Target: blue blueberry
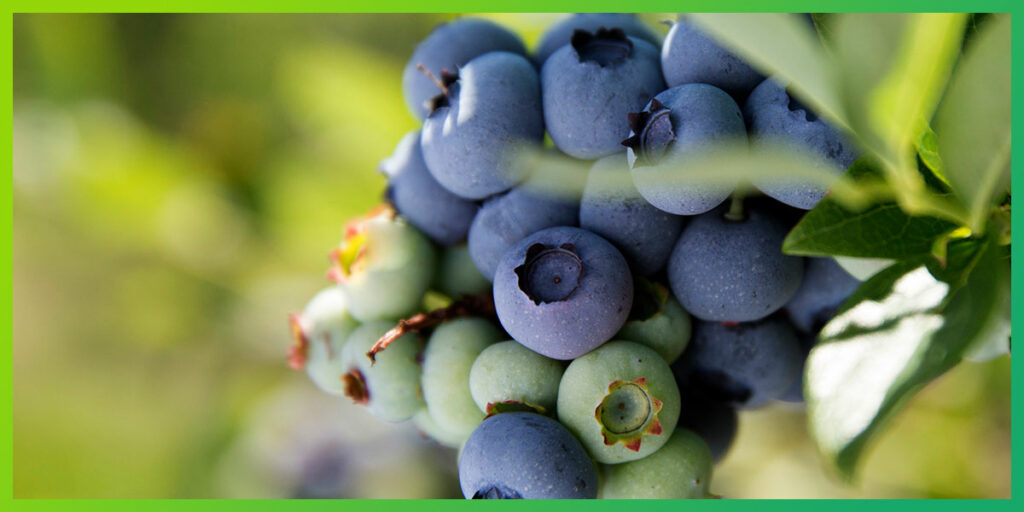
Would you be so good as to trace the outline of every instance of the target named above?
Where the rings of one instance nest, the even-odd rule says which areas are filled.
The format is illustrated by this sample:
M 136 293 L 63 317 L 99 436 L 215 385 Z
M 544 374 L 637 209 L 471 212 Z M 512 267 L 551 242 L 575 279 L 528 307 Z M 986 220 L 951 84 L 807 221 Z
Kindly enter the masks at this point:
M 797 332 L 801 352 L 800 365 L 798 373 L 799 377 L 794 381 L 783 395 L 778 398 L 782 401 L 792 403 L 801 404 L 804 402 L 803 389 L 806 364 L 807 359 L 811 350 L 814 346 L 817 338 L 817 332 L 810 333 L 798 331 Z
M 479 425 L 466 442 L 459 460 L 459 479 L 464 497 L 477 499 L 596 499 L 598 488 L 598 477 L 596 469 L 578 440 L 556 421 L 542 415 L 528 412 L 508 412 L 492 416 Z
M 465 240 L 470 224 L 478 209 L 478 204 L 453 194 L 439 184 L 427 169 L 420 146 L 420 132 L 411 132 L 402 138 L 391 157 L 381 162 L 380 169 L 388 178 L 387 197 L 396 210 L 414 226 L 438 244 L 446 246 L 455 244 Z
M 628 134 L 627 114 L 640 109 L 653 97 L 664 89 L 656 47 L 646 41 L 629 37 L 620 29 L 598 29 L 595 33 L 579 30 L 575 31 L 570 42 L 553 53 L 544 64 L 541 71 L 544 117 L 549 135 L 557 148 L 570 156 L 585 159 L 593 159 L 621 151 L 620 143 Z
M 743 219 L 731 220 L 723 207 L 693 218 L 683 231 L 668 261 L 667 268 L 669 283 L 674 294 L 684 309 L 697 318 L 712 321 L 747 322 L 763 318 L 783 307 L 795 294 L 800 285 L 803 273 L 803 262 L 801 258 L 782 254 L 782 243 L 788 231 L 787 224 L 762 206 L 752 201 L 747 201 L 748 208 Z
M 703 83 L 712 85 L 725 91 L 738 101 L 742 101 L 764 78 L 761 74 L 735 55 L 723 48 L 690 21 L 680 17 L 667 34 L 661 50 L 661 62 L 664 78 L 669 87 L 691 83 Z
M 677 375 L 683 382 L 682 387 L 741 409 L 755 409 L 781 397 L 799 377 L 801 354 L 797 333 L 783 317 L 775 315 L 761 321 L 732 324 L 698 321 L 695 325 L 693 338 L 687 351 L 676 364 Z
M 723 202 L 733 190 L 734 184 L 695 182 L 680 174 L 678 163 L 698 153 L 732 142 L 746 143 L 746 131 L 741 112 L 733 99 L 719 88 L 705 84 L 685 84 L 668 89 L 657 96 L 641 111 L 630 114 L 628 119 L 630 127 L 629 138 L 621 143 L 627 147 L 627 157 L 632 170 L 633 181 L 640 194 L 654 206 L 664 211 L 679 215 L 694 215 L 706 212 Z
M 796 328 L 806 333 L 816 333 L 834 316 L 836 309 L 859 287 L 860 282 L 841 267 L 833 258 L 807 258 L 801 286 L 785 307 L 791 321 Z
M 417 67 L 421 65 L 436 76 L 440 76 L 443 70 L 452 73 L 475 57 L 493 51 L 503 51 L 526 55 L 526 49 L 517 35 L 498 25 L 486 20 L 474 18 L 461 18 L 438 26 L 419 44 L 403 70 L 402 85 L 406 102 L 411 113 L 421 120 L 429 114 L 428 102 L 439 93 L 436 85 Z
M 569 44 L 575 30 L 584 30 L 590 32 L 595 32 L 601 28 L 621 28 L 627 36 L 644 40 L 654 45 L 660 46 L 660 39 L 658 35 L 633 13 L 579 13 L 569 15 L 551 26 L 542 34 L 534 54 L 534 61 L 541 65 L 547 60 L 549 56 L 563 46 Z
M 601 236 L 613 243 L 626 257 L 634 272 L 643 275 L 650 275 L 662 269 L 685 222 L 683 217 L 671 214 L 654 207 L 643 198 L 634 185 L 625 158 L 621 153 L 605 157 L 595 162 L 588 175 L 579 210 L 580 226 Z
M 435 98 L 434 108 L 424 122 L 421 134 L 421 142 L 424 159 L 432 175 L 444 187 L 459 196 L 470 199 L 482 199 L 510 188 L 521 181 L 527 173 L 523 152 L 540 145 L 544 131 L 539 79 L 532 64 L 521 55 L 505 52 L 491 52 L 475 58 L 459 70 L 458 75 L 442 76 L 443 93 Z
M 768 143 L 779 144 L 804 150 L 827 161 L 837 175 L 846 170 L 859 156 L 859 152 L 847 137 L 820 118 L 812 111 L 790 96 L 782 84 L 769 78 L 755 88 L 744 105 L 744 113 L 752 143 Z M 767 195 L 794 207 L 811 210 L 829 191 L 818 184 L 787 180 L 766 176 L 753 181 L 754 185 Z
M 493 281 L 495 271 L 500 260 L 510 247 L 529 235 L 546 228 L 558 226 L 573 226 L 577 224 L 579 204 L 544 188 L 532 186 L 530 181 L 502 195 L 494 197 L 485 202 L 470 226 L 468 240 L 470 255 L 478 270 L 489 280 Z
M 613 245 L 597 235 L 581 229 L 569 227 L 555 227 L 540 231 L 523 239 L 506 252 L 496 270 L 493 289 L 496 312 L 506 331 L 517 341 L 534 351 L 554 359 L 573 359 L 596 348 L 616 334 L 628 317 L 633 297 L 633 283 L 626 260 Z

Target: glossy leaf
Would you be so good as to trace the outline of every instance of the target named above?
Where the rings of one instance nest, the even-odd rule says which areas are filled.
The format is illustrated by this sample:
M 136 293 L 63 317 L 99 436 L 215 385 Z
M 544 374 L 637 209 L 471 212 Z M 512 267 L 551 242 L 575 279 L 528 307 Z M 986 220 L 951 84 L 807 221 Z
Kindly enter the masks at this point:
M 1007 266 L 1000 259 L 994 246 L 977 248 L 974 241 L 957 246 L 964 249 L 941 273 L 914 262 L 901 262 L 881 272 L 864 284 L 841 308 L 839 314 L 823 328 L 819 343 L 812 351 L 807 363 L 805 392 L 807 397 L 809 430 L 822 455 L 839 474 L 851 479 L 865 449 L 894 415 L 920 388 L 955 365 L 976 338 L 986 335 L 1005 313 L 999 306 L 1002 299 L 999 283 L 1007 281 Z
M 1011 121 L 1010 86 L 1010 15 L 1002 14 L 990 19 L 968 48 L 953 76 L 949 89 L 937 115 L 935 125 L 946 178 L 969 211 L 970 227 L 977 232 L 982 232 L 991 206 L 1008 190 L 1010 177 Z

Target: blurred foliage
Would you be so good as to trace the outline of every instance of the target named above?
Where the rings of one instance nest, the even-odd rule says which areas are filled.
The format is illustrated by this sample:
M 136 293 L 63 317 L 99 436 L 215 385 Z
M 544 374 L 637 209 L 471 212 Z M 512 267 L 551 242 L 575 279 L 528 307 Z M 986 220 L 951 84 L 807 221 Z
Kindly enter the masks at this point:
M 340 238 L 342 223 L 379 201 L 385 181 L 374 169 L 404 133 L 417 127 L 400 98 L 400 72 L 412 49 L 444 16 L 349 15 L 18 15 L 14 18 L 14 496 L 19 497 L 175 497 L 307 495 L 317 490 L 301 489 L 302 455 L 311 446 L 334 446 L 343 485 L 316 488 L 346 496 L 457 496 L 451 451 L 441 458 L 407 426 L 388 428 L 320 392 L 283 363 L 289 337 L 284 314 L 299 309 L 323 284 L 328 252 Z M 730 497 L 964 497 L 1009 495 L 1009 361 L 1005 358 L 981 365 L 962 365 L 919 395 L 873 451 L 859 487 L 845 487 L 827 479 L 806 436 L 802 412 L 776 407 L 742 416 L 739 441 L 716 475 L 715 491 Z M 530 45 L 557 15 L 489 15 L 519 31 Z M 368 456 L 364 436 L 395 435 L 394 449 Z M 384 487 L 372 475 L 401 470 L 403 489 Z M 648 15 L 652 23 L 670 16 Z

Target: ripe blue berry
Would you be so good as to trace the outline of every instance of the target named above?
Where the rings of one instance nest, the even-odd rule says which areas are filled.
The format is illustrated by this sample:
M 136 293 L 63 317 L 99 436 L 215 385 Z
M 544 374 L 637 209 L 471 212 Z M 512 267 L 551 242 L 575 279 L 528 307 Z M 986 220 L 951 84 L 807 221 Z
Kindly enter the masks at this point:
M 458 318 L 438 326 L 431 335 L 423 354 L 422 373 L 422 390 L 430 415 L 439 427 L 454 436 L 465 440 L 485 416 L 474 401 L 470 391 L 469 376 L 474 361 L 486 347 L 505 338 L 504 334 L 489 322 L 481 318 Z
M 388 178 L 387 197 L 396 210 L 414 226 L 436 243 L 446 246 L 455 244 L 465 240 L 470 225 L 478 209 L 478 204 L 453 194 L 439 184 L 427 169 L 420 146 L 420 132 L 411 132 L 402 138 L 391 157 L 381 162 L 380 169 Z
M 347 372 L 341 356 L 342 349 L 352 331 L 358 326 L 358 322 L 349 315 L 349 307 L 343 291 L 339 286 L 332 286 L 317 293 L 308 303 L 301 314 L 290 315 L 290 323 L 294 340 L 289 357 L 290 366 L 296 370 L 305 369 L 313 382 L 321 389 L 331 394 L 342 395 L 344 391 L 342 376 Z
M 684 310 L 663 284 L 637 276 L 634 280 L 634 299 L 629 318 L 615 338 L 639 343 L 653 349 L 668 363 L 674 362 L 684 351 L 690 340 L 692 328 L 690 315 Z
M 556 227 L 543 230 L 525 238 L 508 250 L 500 262 L 495 275 L 493 292 L 496 311 L 505 330 L 517 341 L 534 351 L 554 359 L 573 359 L 599 346 L 618 332 L 628 316 L 633 298 L 633 285 L 626 260 L 610 243 L 588 231 L 570 227 Z
M 670 287 L 684 309 L 697 318 L 712 321 L 747 322 L 763 318 L 781 308 L 797 292 L 803 273 L 803 262 L 801 258 L 782 254 L 781 246 L 787 232 L 786 223 L 761 206 L 748 200 L 746 219 L 731 220 L 723 207 L 693 218 L 683 231 L 669 259 L 667 268 Z
M 445 188 L 461 197 L 477 200 L 507 190 L 521 181 L 527 174 L 523 152 L 540 144 L 544 131 L 539 80 L 533 65 L 521 55 L 505 52 L 492 52 L 475 58 L 459 70 L 458 75 L 443 77 L 443 94 L 435 99 L 434 109 L 425 120 L 421 134 L 421 142 L 424 159 L 434 178 Z
M 487 20 L 472 18 L 462 18 L 443 24 L 436 27 L 431 34 L 418 45 L 403 71 L 402 84 L 405 99 L 411 113 L 419 119 L 425 118 L 429 113 L 428 102 L 438 93 L 436 85 L 417 67 L 422 65 L 436 76 L 440 76 L 443 70 L 452 73 L 475 57 L 492 51 L 503 51 L 526 55 L 526 50 L 518 36 L 504 28 Z
M 680 397 L 676 382 L 668 365 L 656 352 L 642 345 L 625 341 L 612 341 L 574 360 L 565 371 L 559 389 L 557 408 L 559 421 L 578 437 L 593 459 L 604 464 L 614 464 L 643 458 L 655 452 L 665 444 L 675 428 L 680 411 Z
M 649 275 L 659 271 L 663 267 L 684 224 L 685 219 L 654 207 L 643 198 L 634 186 L 625 157 L 621 153 L 602 158 L 595 162 L 588 175 L 579 209 L 580 226 L 601 236 L 614 244 L 624 255 L 635 273 Z
M 594 33 L 579 30 L 575 31 L 570 42 L 553 53 L 544 64 L 541 71 L 544 117 L 549 135 L 558 149 L 571 156 L 584 159 L 592 159 L 622 151 L 620 143 L 628 134 L 627 114 L 638 110 L 653 97 L 664 89 L 656 47 L 646 41 L 629 37 L 620 29 L 599 29 Z
M 436 255 L 433 246 L 419 231 L 401 218 L 395 218 L 393 210 L 376 210 L 363 218 L 352 222 L 347 226 L 342 244 L 331 255 L 333 265 L 328 275 L 343 287 L 352 316 L 361 321 L 395 319 L 407 316 L 418 309 L 431 281 L 436 265 Z
M 721 47 L 711 38 L 686 19 L 680 18 L 671 28 L 663 44 L 661 52 L 661 63 L 665 80 L 669 87 L 691 83 L 701 83 L 713 85 L 725 91 L 741 102 L 764 78 L 761 74 L 752 68 L 738 57 Z
M 744 105 L 744 113 L 749 129 L 751 141 L 758 144 L 770 143 L 788 146 L 814 154 L 826 160 L 837 175 L 846 170 L 859 156 L 858 151 L 846 136 L 820 118 L 812 111 L 790 96 L 784 86 L 769 78 L 756 87 Z M 818 184 L 797 182 L 766 176 L 753 181 L 756 186 L 767 195 L 794 207 L 805 209 L 812 209 L 827 193 L 827 189 Z
M 798 330 L 797 335 L 800 346 L 800 361 L 798 373 L 798 377 L 783 394 L 778 398 L 782 401 L 801 405 L 804 401 L 803 390 L 805 378 L 805 374 L 806 362 L 810 352 L 816 343 L 817 335 L 817 331 L 810 333 L 802 332 Z
M 710 497 L 709 487 L 711 482 L 713 462 L 711 451 L 706 444 L 697 434 L 684 428 L 677 428 L 665 445 L 656 452 L 642 459 L 619 464 L 602 466 L 604 480 L 601 489 L 601 499 L 700 499 Z
M 528 412 L 507 412 L 488 418 L 474 431 L 465 444 L 459 460 L 459 480 L 465 498 L 484 499 L 576 499 L 597 498 L 598 478 L 595 467 L 578 441 L 559 423 L 545 416 Z
M 509 248 L 527 236 L 546 228 L 558 226 L 571 226 L 577 223 L 579 205 L 549 191 L 531 185 L 527 182 L 502 195 L 494 197 L 486 201 L 470 227 L 468 241 L 469 251 L 476 268 L 489 280 L 493 281 L 495 271 L 499 262 Z
M 417 335 L 410 333 L 399 337 L 389 345 L 388 349 L 378 353 L 373 365 L 366 354 L 378 339 L 395 325 L 385 321 L 363 323 L 352 332 L 342 352 L 342 358 L 348 370 L 343 379 L 346 395 L 358 403 L 366 405 L 371 414 L 385 421 L 400 422 L 409 419 L 424 406 L 420 385 L 421 368 L 417 359 L 422 345 Z
M 569 43 L 575 30 L 594 32 L 601 28 L 609 29 L 614 28 L 622 29 L 627 36 L 647 41 L 653 45 L 660 46 L 660 37 L 633 13 L 579 13 L 569 15 L 558 22 L 550 26 L 542 35 L 534 53 L 534 61 L 541 65 L 556 51 Z
M 664 211 L 680 215 L 694 215 L 706 212 L 723 202 L 733 190 L 735 184 L 707 183 L 697 182 L 681 174 L 677 164 L 700 153 L 730 143 L 746 143 L 746 131 L 741 112 L 733 99 L 719 88 L 705 84 L 685 84 L 668 89 L 657 96 L 641 111 L 635 111 L 628 116 L 630 129 L 629 138 L 621 143 L 627 147 L 627 156 L 637 190 L 652 205 Z
M 782 396 L 799 375 L 801 353 L 796 333 L 784 318 L 776 315 L 760 321 L 728 325 L 718 322 L 698 321 L 695 326 L 693 339 L 687 352 L 679 361 L 677 370 L 686 380 L 684 386 L 718 401 L 729 403 L 740 409 L 752 409 L 760 407 Z
M 563 363 L 543 356 L 526 348 L 515 341 L 505 341 L 490 346 L 483 350 L 473 363 L 469 377 L 471 395 L 479 408 L 486 413 L 491 413 L 493 409 L 511 405 L 521 405 L 533 408 L 542 413 L 554 411 L 557 399 L 558 387 L 564 370 Z
M 859 287 L 860 282 L 846 271 L 832 258 L 807 258 L 801 286 L 785 307 L 791 321 L 798 330 L 809 333 L 816 333 L 834 316 L 836 309 Z

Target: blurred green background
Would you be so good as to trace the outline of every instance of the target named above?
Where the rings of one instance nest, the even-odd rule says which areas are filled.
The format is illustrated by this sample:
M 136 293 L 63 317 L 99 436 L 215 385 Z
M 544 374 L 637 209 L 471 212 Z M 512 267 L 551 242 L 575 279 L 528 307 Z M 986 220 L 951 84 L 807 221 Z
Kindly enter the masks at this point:
M 353 405 L 320 393 L 303 374 L 287 370 L 284 358 L 289 342 L 286 318 L 326 283 L 327 252 L 340 240 L 342 223 L 380 201 L 384 183 L 375 166 L 416 123 L 406 110 L 400 91 L 401 70 L 414 46 L 444 15 L 25 15 L 14 17 L 14 497 L 458 497 L 454 453 L 419 437 L 412 425 L 384 425 Z M 728 497 L 1002 497 L 1010 496 L 1010 359 L 987 363 L 962 365 L 921 393 L 876 446 L 855 486 L 844 485 L 825 475 L 805 434 L 802 411 L 780 406 L 742 414 L 738 442 L 716 472 L 713 490 Z M 530 45 L 558 15 L 488 15 L 518 31 Z M 657 21 L 670 16 L 646 15 L 654 27 Z

